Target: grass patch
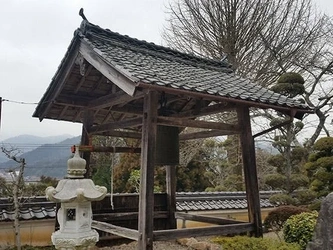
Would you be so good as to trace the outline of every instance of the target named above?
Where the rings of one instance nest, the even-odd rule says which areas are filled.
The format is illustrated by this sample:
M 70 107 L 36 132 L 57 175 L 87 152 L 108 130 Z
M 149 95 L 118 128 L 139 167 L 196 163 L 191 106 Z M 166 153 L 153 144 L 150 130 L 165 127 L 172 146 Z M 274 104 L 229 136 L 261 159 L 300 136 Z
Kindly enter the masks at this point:
M 241 250 L 299 250 L 301 249 L 299 245 L 295 243 L 290 243 L 282 242 L 279 240 L 271 238 L 258 238 L 243 236 L 236 236 L 232 237 L 216 237 L 212 239 L 212 243 L 213 242 L 223 246 L 223 250 L 236 250 L 234 249 Z

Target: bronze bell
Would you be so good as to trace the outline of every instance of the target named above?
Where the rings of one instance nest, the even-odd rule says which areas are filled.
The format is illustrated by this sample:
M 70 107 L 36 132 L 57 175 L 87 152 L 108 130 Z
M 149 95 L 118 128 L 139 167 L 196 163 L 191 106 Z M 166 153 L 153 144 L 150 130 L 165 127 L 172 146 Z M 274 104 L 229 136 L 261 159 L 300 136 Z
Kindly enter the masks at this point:
M 179 129 L 178 127 L 166 126 L 158 125 L 157 127 L 156 150 L 155 166 L 156 165 L 178 165 L 179 163 Z

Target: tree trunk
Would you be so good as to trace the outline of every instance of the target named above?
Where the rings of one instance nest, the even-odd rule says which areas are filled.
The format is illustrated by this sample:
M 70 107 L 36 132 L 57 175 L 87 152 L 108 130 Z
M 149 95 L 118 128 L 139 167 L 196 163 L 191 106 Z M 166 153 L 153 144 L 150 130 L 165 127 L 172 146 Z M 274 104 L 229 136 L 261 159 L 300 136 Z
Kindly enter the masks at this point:
M 304 145 L 307 148 L 311 148 L 320 135 L 320 134 L 322 131 L 324 129 L 327 116 L 321 110 L 317 109 L 316 108 L 316 112 L 315 112 L 318 117 L 319 121 L 316 127 L 315 131 L 312 135 L 306 142 Z M 327 136 L 329 136 L 328 134 Z
M 20 223 L 19 219 L 20 215 L 20 205 L 18 195 L 19 197 L 20 185 L 22 184 L 24 168 L 25 166 L 25 160 L 23 157 L 20 161 L 20 168 L 18 176 L 14 170 L 13 174 L 15 178 L 14 183 L 13 190 L 14 210 L 15 215 L 14 218 L 14 223 L 15 239 L 17 250 L 21 250 L 21 246 L 20 227 Z

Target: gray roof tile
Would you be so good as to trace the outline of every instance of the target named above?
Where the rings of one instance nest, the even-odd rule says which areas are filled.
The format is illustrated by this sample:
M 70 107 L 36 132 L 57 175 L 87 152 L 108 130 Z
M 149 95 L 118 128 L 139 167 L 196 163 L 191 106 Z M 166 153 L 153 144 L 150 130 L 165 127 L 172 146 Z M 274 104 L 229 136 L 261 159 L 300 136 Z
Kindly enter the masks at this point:
M 38 206 L 38 203 L 36 203 L 34 208 L 21 208 L 20 211 L 19 218 L 23 220 L 37 219 L 54 218 L 55 218 L 56 214 L 56 208 L 55 206 L 46 208 L 42 206 Z M 14 220 L 14 211 L 11 209 L 6 208 L 8 209 L 3 209 L 0 213 L 0 221 L 3 220 Z
M 179 52 L 160 46 L 142 41 L 118 34 L 89 23 L 85 23 L 84 28 L 79 29 L 79 33 L 85 41 L 109 63 L 116 66 L 119 70 L 126 69 L 127 73 L 145 83 L 198 92 L 225 97 L 229 97 L 256 102 L 289 107 L 296 107 L 302 109 L 308 109 L 308 106 L 296 100 L 282 96 L 240 77 L 235 75 L 225 63 L 197 57 Z

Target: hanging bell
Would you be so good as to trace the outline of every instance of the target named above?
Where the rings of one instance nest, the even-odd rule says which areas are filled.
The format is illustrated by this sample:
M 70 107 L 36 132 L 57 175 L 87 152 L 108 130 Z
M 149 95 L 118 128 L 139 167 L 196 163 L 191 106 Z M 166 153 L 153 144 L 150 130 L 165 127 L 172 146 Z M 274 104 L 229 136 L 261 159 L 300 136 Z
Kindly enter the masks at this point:
M 179 128 L 177 127 L 165 126 L 158 125 L 157 127 L 156 150 L 155 165 L 178 165 L 179 163 Z

